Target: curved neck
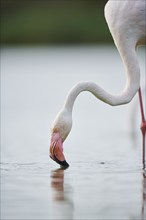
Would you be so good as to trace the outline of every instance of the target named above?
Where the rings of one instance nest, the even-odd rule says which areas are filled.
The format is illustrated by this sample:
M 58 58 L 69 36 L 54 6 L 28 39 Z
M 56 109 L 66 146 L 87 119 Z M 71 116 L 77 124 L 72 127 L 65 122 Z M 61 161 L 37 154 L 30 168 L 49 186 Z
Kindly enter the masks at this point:
M 102 88 L 95 83 L 93 82 L 83 82 L 79 83 L 73 87 L 69 93 L 65 102 L 64 106 L 68 111 L 72 111 L 75 100 L 80 93 L 84 91 L 88 91 L 92 93 L 95 97 L 104 102 L 112 106 L 125 104 L 131 101 L 131 100 L 134 96 L 139 88 L 140 82 L 139 66 L 135 50 L 135 47 L 132 47 L 128 46 L 124 48 L 118 48 L 119 51 L 125 67 L 127 78 L 126 86 L 125 87 L 123 91 L 118 95 L 114 95 L 110 94 L 107 92 Z

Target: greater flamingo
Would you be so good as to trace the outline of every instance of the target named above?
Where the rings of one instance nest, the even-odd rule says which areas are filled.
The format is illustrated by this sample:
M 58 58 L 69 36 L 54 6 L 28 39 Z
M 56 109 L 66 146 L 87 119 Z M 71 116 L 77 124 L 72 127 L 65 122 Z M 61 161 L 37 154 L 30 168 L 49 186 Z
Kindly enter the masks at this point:
M 105 16 L 107 23 L 115 44 L 118 50 L 122 60 L 125 67 L 126 74 L 127 80 L 125 87 L 121 93 L 117 95 L 112 95 L 108 93 L 99 86 L 93 82 L 81 82 L 74 86 L 69 93 L 62 108 L 56 117 L 52 125 L 51 132 L 50 155 L 51 158 L 62 166 L 69 166 L 65 159 L 63 152 L 63 143 L 67 137 L 71 129 L 72 125 L 72 113 L 73 107 L 75 100 L 79 94 L 83 91 L 89 91 L 95 96 L 102 101 L 110 105 L 114 106 L 121 105 L 129 103 L 138 91 L 139 95 L 140 105 L 142 120 L 141 127 L 143 139 L 143 165 L 145 162 L 145 144 L 146 122 L 144 114 L 142 99 L 140 85 L 140 70 L 138 60 L 136 54 L 136 47 L 146 44 L 146 4 L 145 0 L 109 0 L 105 7 Z

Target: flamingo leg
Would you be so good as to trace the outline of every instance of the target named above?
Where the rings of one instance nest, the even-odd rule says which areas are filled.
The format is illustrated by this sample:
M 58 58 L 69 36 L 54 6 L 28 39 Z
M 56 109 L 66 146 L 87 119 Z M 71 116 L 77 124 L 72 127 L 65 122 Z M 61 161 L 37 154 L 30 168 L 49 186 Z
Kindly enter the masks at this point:
M 146 122 L 144 114 L 143 100 L 142 99 L 141 89 L 140 87 L 138 91 L 139 97 L 140 106 L 141 116 L 141 120 L 142 120 L 140 128 L 141 128 L 142 136 L 142 140 L 143 138 L 142 143 L 142 159 L 144 170 L 145 168 L 145 143 L 146 129 Z

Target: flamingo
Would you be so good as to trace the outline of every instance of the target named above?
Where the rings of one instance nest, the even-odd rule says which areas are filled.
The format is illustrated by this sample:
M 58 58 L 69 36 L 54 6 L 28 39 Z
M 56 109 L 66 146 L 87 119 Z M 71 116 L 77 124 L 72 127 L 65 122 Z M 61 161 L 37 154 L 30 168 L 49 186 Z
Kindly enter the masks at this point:
M 69 134 L 71 130 L 72 126 L 72 112 L 74 103 L 77 97 L 80 93 L 84 91 L 88 91 L 92 93 L 96 98 L 112 106 L 122 105 L 129 103 L 138 91 L 139 97 L 142 121 L 141 124 L 141 128 L 143 140 L 143 165 L 145 162 L 145 145 L 146 123 L 142 99 L 140 84 L 140 69 L 136 53 L 136 48 L 141 45 L 146 45 L 146 4 L 145 0 L 109 0 L 106 4 L 104 10 L 105 18 L 115 44 L 120 55 L 124 66 L 127 80 L 126 79 L 126 84 L 123 90 L 120 94 L 114 95 L 110 94 L 94 82 L 79 82 L 72 88 L 68 94 L 63 106 L 57 115 L 51 127 L 50 155 L 51 158 L 63 167 L 68 167 L 69 165 L 67 162 L 63 153 L 63 143 Z

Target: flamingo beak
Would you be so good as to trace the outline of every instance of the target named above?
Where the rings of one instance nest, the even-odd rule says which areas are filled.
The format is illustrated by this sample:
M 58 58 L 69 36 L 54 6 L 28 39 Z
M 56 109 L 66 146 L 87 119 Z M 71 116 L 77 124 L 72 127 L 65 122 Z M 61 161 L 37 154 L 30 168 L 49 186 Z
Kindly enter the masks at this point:
M 63 146 L 62 139 L 60 138 L 54 141 L 52 137 L 50 147 L 50 155 L 51 159 L 52 159 L 60 165 L 62 166 L 60 167 L 67 167 L 70 165 L 66 162 L 63 152 Z

